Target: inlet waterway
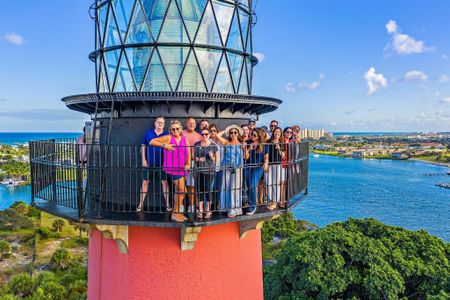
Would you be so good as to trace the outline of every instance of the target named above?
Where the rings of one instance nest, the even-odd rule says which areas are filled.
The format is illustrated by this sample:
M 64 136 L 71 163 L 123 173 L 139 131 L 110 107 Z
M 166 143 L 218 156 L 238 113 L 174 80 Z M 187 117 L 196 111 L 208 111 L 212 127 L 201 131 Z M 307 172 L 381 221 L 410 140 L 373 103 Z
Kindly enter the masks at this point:
M 336 221 L 344 221 L 350 217 L 359 218 L 373 217 L 387 224 L 399 226 L 414 230 L 425 229 L 430 233 L 450 242 L 450 190 L 434 186 L 437 180 L 450 180 L 450 177 L 442 177 L 426 176 L 426 174 L 442 174 L 447 172 L 447 168 L 414 161 L 400 161 L 344 158 L 322 155 L 318 157 L 310 156 L 309 196 L 294 211 L 296 218 L 307 220 L 322 227 Z M 0 184 L 0 210 L 7 208 L 17 199 L 30 203 L 30 186 L 9 188 Z
M 320 226 L 326 225 L 336 221 L 344 221 L 350 217 L 359 218 L 371 217 L 388 224 L 407 228 L 413 230 L 424 229 L 448 242 L 450 238 L 450 190 L 434 186 L 437 180 L 450 180 L 449 176 L 426 176 L 426 174 L 444 174 L 449 169 L 417 161 L 405 161 L 343 158 L 325 155 L 311 156 L 309 163 L 310 172 L 309 181 L 309 195 L 294 211 L 296 218 L 307 220 Z

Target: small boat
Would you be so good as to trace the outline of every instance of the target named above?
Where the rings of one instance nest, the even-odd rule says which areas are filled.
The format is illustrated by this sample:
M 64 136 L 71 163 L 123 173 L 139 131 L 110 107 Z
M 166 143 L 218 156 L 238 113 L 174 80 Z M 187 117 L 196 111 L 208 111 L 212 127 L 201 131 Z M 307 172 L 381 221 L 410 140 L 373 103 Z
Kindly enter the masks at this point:
M 436 183 L 436 186 L 444 188 L 446 188 L 450 189 L 450 183 L 446 183 L 442 182 L 443 183 Z
M 321 155 L 317 154 L 314 154 L 313 157 L 315 158 L 317 158 Z

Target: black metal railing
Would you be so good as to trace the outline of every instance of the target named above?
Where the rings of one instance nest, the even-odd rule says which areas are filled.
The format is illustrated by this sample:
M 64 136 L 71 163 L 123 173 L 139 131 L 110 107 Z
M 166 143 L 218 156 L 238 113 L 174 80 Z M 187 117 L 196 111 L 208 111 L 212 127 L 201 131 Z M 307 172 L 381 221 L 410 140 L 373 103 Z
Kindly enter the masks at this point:
M 240 215 L 240 219 L 249 218 L 286 211 L 300 202 L 307 193 L 308 183 L 308 161 L 309 147 L 308 143 L 289 143 L 276 146 L 272 144 L 227 146 L 213 144 L 207 147 L 177 147 L 170 153 L 163 149 L 132 145 L 120 145 L 78 144 L 69 139 L 30 142 L 30 153 L 32 177 L 32 197 L 37 207 L 60 216 L 86 222 L 105 222 L 113 221 L 117 224 L 124 224 L 140 222 L 170 222 L 170 211 L 183 212 L 190 217 L 188 222 L 202 222 L 218 220 L 227 220 L 229 216 Z M 165 154 L 165 161 L 159 154 Z M 190 155 L 191 163 L 186 155 Z

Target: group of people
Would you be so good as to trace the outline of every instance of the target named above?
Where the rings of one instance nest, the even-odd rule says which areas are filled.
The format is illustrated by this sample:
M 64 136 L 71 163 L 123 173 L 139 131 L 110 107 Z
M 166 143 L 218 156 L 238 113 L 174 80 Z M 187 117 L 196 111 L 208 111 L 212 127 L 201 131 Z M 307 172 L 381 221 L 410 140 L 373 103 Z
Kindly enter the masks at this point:
M 155 128 L 146 132 L 141 142 L 142 165 L 144 169 L 140 200 L 137 211 L 143 211 L 151 180 L 155 180 L 154 172 L 158 172 L 167 213 L 171 212 L 172 221 L 183 222 L 187 220 L 185 213 L 196 214 L 198 219 L 210 219 L 213 211 L 226 212 L 228 217 L 232 218 L 243 214 L 243 207 L 247 207 L 246 214 L 253 215 L 256 211 L 257 205 L 267 204 L 267 210 L 286 207 L 286 191 L 287 179 L 292 171 L 292 162 L 295 155 L 294 146 L 301 141 L 299 126 L 281 128 L 276 120 L 272 121 L 269 127 L 256 128 L 256 121 L 252 120 L 243 126 L 231 125 L 221 132 L 216 124 L 211 124 L 206 120 L 201 121 L 198 128 L 196 120 L 191 117 L 187 119 L 184 128 L 179 121 L 171 121 L 168 132 L 164 130 L 165 124 L 164 116 L 155 119 Z M 184 204 L 187 199 L 187 211 Z M 169 187 L 169 180 L 173 185 Z

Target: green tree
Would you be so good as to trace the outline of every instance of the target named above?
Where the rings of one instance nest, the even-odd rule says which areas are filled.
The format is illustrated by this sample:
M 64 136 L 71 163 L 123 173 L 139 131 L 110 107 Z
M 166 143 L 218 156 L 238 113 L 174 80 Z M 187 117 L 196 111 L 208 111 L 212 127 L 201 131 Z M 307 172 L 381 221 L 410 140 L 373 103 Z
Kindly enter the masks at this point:
M 34 290 L 34 280 L 30 276 L 25 273 L 20 273 L 20 274 L 12 276 L 9 281 L 7 287 L 15 296 L 21 297 L 23 298 L 32 295 Z
M 38 219 L 42 216 L 41 215 L 40 209 L 39 211 L 34 205 L 30 205 L 29 207 L 28 205 L 28 211 L 27 216 L 33 218 Z
M 4 257 L 4 255 L 9 253 L 11 251 L 11 247 L 9 243 L 5 240 L 0 240 L 0 261 L 2 261 Z
M 52 226 L 54 230 L 58 232 L 62 231 L 62 229 L 65 225 L 65 223 L 63 219 L 57 219 L 53 221 Z
M 10 208 L 15 210 L 21 214 L 26 216 L 29 211 L 28 205 L 25 202 L 21 201 L 15 201 L 10 207 Z
M 73 258 L 71 254 L 65 249 L 61 248 L 62 249 L 57 249 L 53 254 L 51 258 L 51 264 L 52 264 L 54 268 L 59 268 L 57 269 L 65 270 L 71 266 L 73 261 Z
M 351 219 L 342 223 L 335 223 L 321 229 L 303 232 L 288 239 L 275 256 L 277 263 L 265 269 L 264 283 L 266 299 L 396 299 L 400 298 L 423 299 L 450 292 L 450 245 L 424 231 L 413 232 L 397 227 L 386 225 L 372 219 L 359 220 Z

